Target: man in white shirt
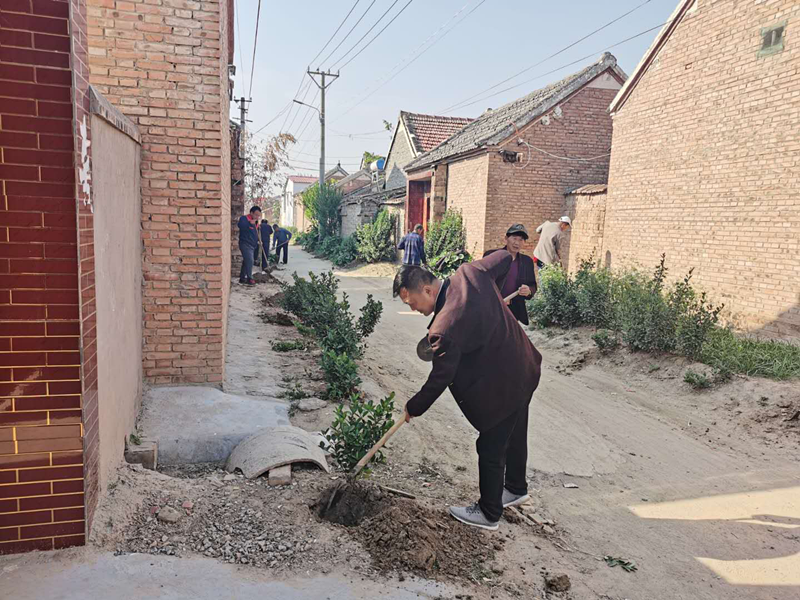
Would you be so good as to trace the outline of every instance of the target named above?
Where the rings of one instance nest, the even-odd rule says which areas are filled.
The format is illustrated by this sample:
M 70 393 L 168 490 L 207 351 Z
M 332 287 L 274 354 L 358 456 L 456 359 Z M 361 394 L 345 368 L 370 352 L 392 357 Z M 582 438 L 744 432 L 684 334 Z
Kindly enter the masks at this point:
M 571 227 L 571 219 L 567 216 L 563 216 L 556 222 L 547 221 L 537 227 L 536 232 L 540 234 L 540 238 L 537 246 L 534 252 L 534 260 L 538 268 L 541 269 L 549 265 L 558 264 L 563 267 L 562 259 L 560 254 L 562 237 L 567 230 Z

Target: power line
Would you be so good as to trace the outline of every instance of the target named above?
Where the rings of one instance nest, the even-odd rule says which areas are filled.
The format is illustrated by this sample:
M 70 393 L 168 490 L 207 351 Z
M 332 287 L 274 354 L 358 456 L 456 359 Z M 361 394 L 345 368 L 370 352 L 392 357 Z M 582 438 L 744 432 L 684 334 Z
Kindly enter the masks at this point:
M 334 33 L 318 53 L 308 64 L 313 64 L 314 62 L 322 53 L 336 36 L 344 24 L 350 16 L 361 0 L 356 0 L 356 1 L 338 27 Z
M 241 32 L 239 21 L 239 17 L 238 2 L 235 11 L 236 15 L 237 35 L 240 41 L 239 44 L 239 56 L 241 75 L 242 92 L 242 96 L 244 96 L 245 80 L 243 57 L 242 53 Z
M 445 37 L 481 6 L 487 0 L 481 0 L 478 4 L 463 17 L 452 27 L 446 31 L 437 39 L 414 57 L 412 57 L 443 29 L 449 23 L 456 18 L 467 6 L 469 2 L 466 4 L 447 21 L 441 26 L 405 59 L 391 69 L 389 79 L 382 78 L 376 81 L 379 85 L 355 104 L 351 106 L 343 113 L 341 113 L 337 120 L 339 120 L 358 106 L 364 102 L 392 80 L 398 76 L 429 50 Z M 391 73 L 404 64 L 410 57 L 414 58 L 404 66 L 404 67 L 392 75 Z M 368 91 L 367 87 L 362 94 Z M 381 79 L 384 79 L 381 84 Z
M 282 131 L 291 131 L 294 123 L 301 111 L 299 108 L 294 114 L 288 126 L 283 128 Z M 302 97 L 300 100 L 301 102 L 305 102 L 312 85 L 313 81 L 309 80 Z M 291 101 L 294 103 L 297 97 Z M 312 104 L 314 101 L 312 99 Z M 288 114 L 287 119 L 288 121 Z
M 253 56 L 251 65 L 251 69 L 249 89 L 248 97 L 252 99 L 252 90 L 254 79 L 254 71 L 256 55 L 258 37 L 260 16 L 261 0 L 258 0 L 257 17 L 255 27 L 255 31 L 253 51 Z
M 293 102 L 289 101 L 284 107 L 274 118 L 269 121 L 257 131 L 250 135 L 259 135 L 261 131 L 278 119 L 282 115 L 283 115 L 285 111 L 289 109 Z
M 399 17 L 414 0 L 409 0 L 397 14 L 364 46 L 352 57 L 344 64 L 339 69 L 339 70 L 343 69 L 359 56 L 363 52 Z M 396 4 L 398 0 L 395 0 L 389 10 Z M 345 57 L 341 57 L 337 63 L 341 61 Z
M 371 4 L 367 8 L 358 20 L 351 29 L 339 43 L 320 63 L 325 63 L 341 46 L 347 38 L 351 35 L 354 30 L 359 24 L 370 10 L 375 3 L 376 0 L 372 0 Z
M 646 0 L 624 14 L 623 14 L 574 42 L 561 49 L 547 57 L 492 86 L 478 93 L 448 107 L 440 113 L 444 114 L 458 108 L 464 108 L 461 104 L 470 105 L 465 103 L 477 97 L 502 85 L 524 73 L 525 73 L 561 54 L 624 18 L 652 1 L 653 0 Z
M 536 76 L 513 86 L 511 86 L 462 106 L 459 108 L 465 108 L 483 101 L 541 78 L 547 76 L 596 56 L 600 53 L 604 52 L 654 31 L 660 29 L 671 21 L 666 22 L 646 30 L 600 50 L 587 55 L 569 63 L 547 72 Z

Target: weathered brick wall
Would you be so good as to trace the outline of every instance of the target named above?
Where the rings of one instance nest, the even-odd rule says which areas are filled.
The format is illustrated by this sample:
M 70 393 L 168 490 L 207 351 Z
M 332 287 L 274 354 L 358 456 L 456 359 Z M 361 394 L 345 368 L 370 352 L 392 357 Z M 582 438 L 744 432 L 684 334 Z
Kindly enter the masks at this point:
M 651 269 L 665 251 L 672 276 L 681 277 L 694 266 L 695 281 L 710 293 L 714 301 L 726 303 L 732 321 L 749 330 L 800 338 L 800 78 L 800 4 L 795 0 L 744 2 L 719 0 L 699 2 L 697 10 L 686 15 L 614 119 L 614 133 L 604 247 L 611 253 L 612 265 L 641 264 Z M 787 21 L 785 50 L 769 56 L 759 56 L 761 28 Z
M 398 126 L 393 145 L 390 150 L 385 167 L 386 181 L 385 189 L 406 188 L 406 176 L 403 167 L 410 162 L 415 156 L 412 149 L 402 120 L 400 120 Z
M 144 251 L 144 377 L 151 383 L 221 383 L 223 379 L 226 302 L 230 281 L 230 167 L 227 56 L 227 2 L 183 0 L 134 0 L 112 4 L 106 0 L 89 0 L 89 48 L 92 83 L 116 106 L 137 124 L 142 134 L 142 220 Z
M 463 217 L 467 234 L 467 251 L 475 256 L 482 255 L 485 236 L 487 215 L 487 186 L 489 171 L 489 157 L 486 154 L 453 163 L 448 166 L 448 183 L 446 201 L 446 208 L 460 211 Z
M 498 153 L 489 153 L 488 195 L 485 231 L 478 248 L 480 252 L 502 246 L 507 227 L 516 223 L 523 223 L 532 235 L 525 247 L 525 252 L 531 254 L 539 239 L 534 230 L 545 220 L 555 220 L 562 215 L 565 193 L 586 184 L 607 183 L 609 157 L 589 161 L 567 160 L 552 157 L 533 149 L 528 153 L 526 146 L 517 145 L 516 137 L 501 147 L 522 153 L 520 163 L 506 163 Z M 607 109 L 616 92 L 612 89 L 585 87 L 547 115 L 520 131 L 520 136 L 535 147 L 560 157 L 573 158 L 592 158 L 608 154 L 611 146 L 612 122 Z
M 0 429 L 0 554 L 62 548 L 83 543 L 97 498 L 97 363 L 94 292 L 95 288 L 91 180 L 91 141 L 86 60 L 85 9 L 81 0 L 50 2 L 15 1 L 3 3 L 3 61 L 0 67 L 0 191 Z
M 606 191 L 596 193 L 577 193 L 567 195 L 562 213 L 572 218 L 572 226 L 563 237 L 563 246 L 562 256 L 569 272 L 574 272 L 582 259 L 588 259 L 592 257 L 595 263 L 599 260 L 600 264 L 604 264 L 602 253 L 605 215 L 606 207 Z

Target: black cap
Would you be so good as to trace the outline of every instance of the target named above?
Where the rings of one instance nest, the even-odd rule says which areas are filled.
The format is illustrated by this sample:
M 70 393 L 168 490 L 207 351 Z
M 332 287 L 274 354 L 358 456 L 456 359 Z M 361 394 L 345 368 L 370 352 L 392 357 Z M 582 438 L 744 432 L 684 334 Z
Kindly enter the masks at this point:
M 506 236 L 517 235 L 522 235 L 526 241 L 529 237 L 527 230 L 523 224 L 513 224 L 507 231 Z

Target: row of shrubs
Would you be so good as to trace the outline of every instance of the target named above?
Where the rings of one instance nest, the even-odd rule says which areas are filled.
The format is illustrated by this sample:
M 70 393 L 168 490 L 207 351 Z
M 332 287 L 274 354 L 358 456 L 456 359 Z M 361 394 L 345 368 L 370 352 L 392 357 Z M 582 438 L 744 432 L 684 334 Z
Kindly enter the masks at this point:
M 310 272 L 308 280 L 293 273 L 293 283 L 285 287 L 281 307 L 296 317 L 298 327 L 304 335 L 313 336 L 323 352 L 319 362 L 327 385 L 326 396 L 328 400 L 338 402 L 333 423 L 324 433 L 333 456 L 340 468 L 346 471 L 352 469 L 364 454 L 377 442 L 393 423 L 394 393 L 377 403 L 365 400 L 359 389 L 361 382 L 356 361 L 363 357 L 366 346 L 366 338 L 373 333 L 382 313 L 382 304 L 369 295 L 357 319 L 350 310 L 350 304 L 346 292 L 339 301 L 339 282 L 330 271 L 318 276 Z M 379 453 L 373 460 L 384 461 L 383 453 Z M 345 408 L 344 401 L 350 402 Z
M 634 351 L 680 354 L 712 366 L 717 381 L 726 379 L 733 373 L 783 379 L 800 376 L 800 347 L 776 341 L 744 338 L 719 325 L 723 305 L 711 303 L 705 292 L 697 292 L 692 283 L 692 269 L 680 280 L 668 285 L 666 259 L 664 255 L 650 276 L 636 270 L 616 272 L 600 267 L 591 259 L 582 261 L 573 276 L 559 267 L 551 266 L 541 271 L 538 293 L 527 305 L 531 321 L 540 327 L 560 326 L 566 328 L 587 325 L 598 329 L 593 338 L 601 351 L 611 351 L 622 343 Z
M 295 239 L 304 249 L 341 267 L 357 261 L 367 263 L 394 262 L 397 255 L 396 245 L 399 241 L 395 239 L 396 217 L 384 208 L 376 216 L 373 222 L 361 225 L 352 236 L 321 235 L 319 229 L 315 227 L 305 233 L 299 233 Z M 466 231 L 461 213 L 454 210 L 447 210 L 440 219 L 431 223 L 425 238 L 425 248 L 429 268 L 438 276 L 447 276 L 453 273 L 460 265 L 473 259 L 466 250 Z

